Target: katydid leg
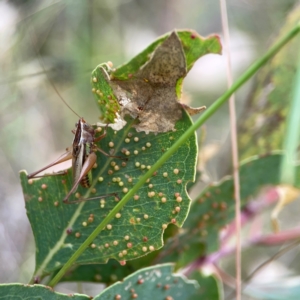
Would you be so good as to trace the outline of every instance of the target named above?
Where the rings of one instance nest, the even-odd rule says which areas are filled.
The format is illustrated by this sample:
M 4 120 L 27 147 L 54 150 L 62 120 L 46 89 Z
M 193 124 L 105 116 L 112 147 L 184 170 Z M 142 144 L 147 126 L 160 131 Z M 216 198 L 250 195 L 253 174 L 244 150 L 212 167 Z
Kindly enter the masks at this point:
M 106 134 L 107 134 L 105 130 L 104 133 L 96 138 L 95 137 L 94 142 L 98 142 L 104 138 L 105 138 Z
M 95 145 L 95 149 L 103 154 L 108 157 L 113 158 L 117 158 L 122 160 L 126 160 L 127 162 L 128 158 L 126 157 L 124 157 L 111 155 L 107 153 L 103 150 L 100 148 L 96 146 Z
M 31 178 L 40 177 L 42 176 L 35 176 L 39 173 L 53 166 L 68 160 L 72 159 L 72 154 L 71 150 L 67 149 L 67 152 L 62 155 L 56 160 L 55 161 L 39 170 L 28 175 L 26 176 L 30 179 Z M 59 172 L 57 175 L 60 175 Z M 53 174 L 55 175 L 57 174 Z
M 95 153 L 93 152 L 89 154 L 89 155 L 86 159 L 82 167 L 80 174 L 74 183 L 73 186 L 69 192 L 63 200 L 64 203 L 75 203 L 72 201 L 68 201 L 68 200 L 71 195 L 71 194 L 75 192 L 78 186 L 81 181 L 88 173 L 93 167 L 97 160 L 97 157 Z
M 74 200 L 70 201 L 68 199 L 70 198 L 71 194 L 75 192 L 78 186 L 81 181 L 88 173 L 92 168 L 96 162 L 97 161 L 97 157 L 95 153 L 93 151 L 87 158 L 84 164 L 83 164 L 81 172 L 79 176 L 75 182 L 73 186 L 69 192 L 63 200 L 64 203 L 69 204 L 77 203 L 85 201 L 92 200 L 99 198 L 104 198 L 110 196 L 116 196 L 117 198 L 117 194 L 116 193 L 112 193 L 99 196 L 91 198 Z
M 70 200 L 72 201 L 67 200 L 66 202 L 64 199 L 64 203 L 67 204 L 72 204 L 77 203 L 84 202 L 97 199 L 101 198 L 105 198 L 110 196 L 114 196 L 118 198 L 119 198 L 117 193 L 108 193 L 110 194 L 101 195 L 96 197 L 88 198 L 84 198 L 76 200 Z

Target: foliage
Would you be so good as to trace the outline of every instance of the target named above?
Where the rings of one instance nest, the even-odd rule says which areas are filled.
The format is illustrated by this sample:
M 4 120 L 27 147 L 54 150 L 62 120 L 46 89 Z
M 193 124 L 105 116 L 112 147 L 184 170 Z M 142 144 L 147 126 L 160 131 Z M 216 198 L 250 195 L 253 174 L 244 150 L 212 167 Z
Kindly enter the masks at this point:
M 84 240 L 89 236 L 120 200 L 151 167 L 191 125 L 191 120 L 183 109 L 182 116 L 174 124 L 174 130 L 161 133 L 152 133 L 138 132 L 132 127 L 137 124 L 137 119 L 126 118 L 127 125 L 118 132 L 106 127 L 106 136 L 97 143 L 97 147 L 112 157 L 108 157 L 103 153 L 97 153 L 97 162 L 92 171 L 92 187 L 87 191 L 79 187 L 76 196 L 78 200 L 98 197 L 98 201 L 83 201 L 77 204 L 63 205 L 61 201 L 72 186 L 72 176 L 71 172 L 61 176 L 47 176 L 37 180 L 27 179 L 26 172 L 21 172 L 21 177 L 28 216 L 34 233 L 36 244 L 36 263 L 35 280 L 40 281 L 48 274 L 55 274 L 78 249 Z M 164 165 L 149 178 L 146 183 L 113 218 L 77 260 L 76 264 L 104 263 L 111 267 L 113 262 L 107 259 L 119 260 L 122 266 L 129 260 L 136 259 L 162 247 L 162 234 L 170 223 L 181 227 L 189 211 L 190 200 L 186 190 L 186 183 L 194 180 L 197 152 L 196 138 L 194 133 Z M 187 70 L 191 68 L 195 60 L 209 51 L 220 52 L 220 46 L 217 37 L 211 37 L 206 40 L 189 31 L 179 33 L 180 39 L 174 47 L 178 47 L 178 42 L 185 51 L 183 55 Z M 164 40 L 160 39 L 119 70 L 120 74 L 134 68 L 141 68 L 155 47 Z M 113 100 L 116 89 L 111 90 L 102 79 L 106 74 L 102 72 L 95 81 L 95 72 L 92 76 L 92 84 L 96 83 L 97 95 L 102 94 L 109 100 Z M 177 78 L 168 88 L 180 97 L 181 90 L 177 84 L 182 84 L 182 78 Z M 174 99 L 166 97 L 164 115 L 172 114 L 168 104 Z M 110 112 L 117 111 L 120 107 L 117 103 L 107 111 L 107 120 Z M 163 77 L 165 82 L 168 78 L 166 74 L 155 73 L 156 78 Z M 158 56 L 156 65 L 164 61 L 163 57 Z M 112 274 L 106 278 L 107 282 L 116 277 Z M 96 274 L 94 278 L 102 278 L 102 275 Z M 141 110 L 147 112 L 146 106 Z M 115 75 L 119 73 L 117 68 Z
M 239 148 L 240 154 L 243 159 L 253 155 L 263 154 L 273 150 L 282 149 L 287 123 L 287 116 L 289 112 L 296 72 L 298 67 L 299 55 L 294 49 L 299 48 L 300 40 L 296 38 L 265 66 L 260 71 L 258 75 L 255 79 L 255 84 L 248 99 L 244 112 L 241 118 L 239 129 L 240 138 L 239 139 Z M 282 28 L 280 33 L 276 39 L 278 40 L 296 24 L 299 20 L 300 8 L 298 7 L 288 16 L 287 21 Z M 251 135 L 248 133 L 251 129 Z M 264 138 L 268 135 L 268 139 Z
M 127 299 L 139 297 L 146 299 L 162 297 L 166 299 L 222 299 L 223 293 L 219 279 L 213 276 L 204 276 L 201 270 L 218 262 L 218 258 L 230 254 L 228 240 L 236 233 L 231 224 L 234 217 L 233 181 L 231 176 L 227 176 L 217 183 L 211 184 L 198 193 L 192 204 L 187 189 L 187 183 L 194 180 L 196 172 L 197 146 L 195 133 L 189 134 L 193 125 L 188 113 L 194 109 L 179 104 L 183 79 L 198 58 L 207 53 L 219 53 L 221 48 L 218 38 L 214 36 L 204 39 L 191 31 L 180 31 L 161 37 L 125 65 L 112 70 L 107 64 L 101 64 L 93 71 L 92 78 L 93 91 L 102 111 L 104 121 L 108 123 L 115 122 L 119 114 L 128 122 L 120 131 L 105 127 L 106 135 L 96 146 L 109 155 L 97 151 L 97 162 L 92 171 L 92 183 L 89 189 L 80 187 L 72 199 L 80 203 L 65 205 L 61 201 L 72 187 L 72 172 L 59 176 L 50 176 L 35 180 L 28 179 L 25 170 L 20 174 L 27 211 L 36 242 L 36 269 L 32 282 L 47 282 L 46 276 L 50 274 L 50 287 L 63 272 L 62 281 L 86 281 L 103 283 L 109 286 L 94 299 Z M 249 158 L 240 166 L 242 210 L 248 222 L 258 211 L 253 208 L 253 199 L 268 186 L 280 185 L 280 162 L 283 155 L 276 152 Z M 158 55 L 168 39 L 175 33 L 182 48 L 176 62 L 184 60 L 183 68 L 187 72 L 171 73 L 170 78 L 164 72 L 166 64 L 156 74 L 153 61 L 165 59 Z M 12 299 L 16 294 L 31 297 L 38 295 L 46 299 L 64 299 L 65 295 L 59 294 L 42 285 L 26 286 L 20 284 L 0 285 L 0 293 L 7 296 L 3 299 Z M 150 103 L 158 91 L 160 96 L 165 94 L 164 109 L 159 108 L 155 123 L 169 113 L 172 126 L 157 130 L 145 122 L 145 115 L 155 113 L 155 104 L 150 109 L 146 100 L 140 107 L 139 98 L 134 93 L 149 95 Z M 179 142 L 180 146 L 174 154 L 137 189 L 136 187 L 156 162 Z M 128 110 L 122 101 L 124 94 L 134 104 Z M 225 102 L 227 97 L 244 82 L 238 84 L 224 96 L 218 105 Z M 220 231 L 227 225 L 230 229 L 224 239 L 219 237 Z M 220 107 L 216 106 L 203 116 L 203 122 Z M 79 251 L 92 235 L 93 239 L 83 253 Z M 181 268 L 189 279 L 175 271 L 168 262 L 174 263 L 176 271 Z M 297 167 L 295 185 L 300 188 L 299 171 Z M 174 112 L 179 106 L 181 111 L 180 117 L 173 118 Z M 86 295 L 75 294 L 73 299 L 88 299 Z M 263 196 L 259 207 L 267 207 L 268 203 Z M 155 81 L 148 80 L 148 76 L 163 81 L 161 86 Z M 69 263 L 74 255 L 78 257 L 75 264 Z M 269 55 L 269 59 L 284 43 Z M 66 266 L 71 267 L 66 274 L 64 270 Z M 151 92 L 145 87 L 151 84 Z M 100 199 L 80 200 L 92 197 Z M 135 194 L 125 199 L 134 190 Z M 128 111 L 132 118 L 125 116 Z M 170 103 L 175 103 L 174 110 Z
M 86 192 L 84 188 L 79 188 L 78 192 L 86 198 L 91 196 L 100 198 L 92 201 L 84 201 L 79 204 L 64 205 L 61 201 L 72 186 L 72 175 L 70 171 L 67 176 L 48 176 L 38 180 L 28 180 L 25 173 L 21 173 L 21 181 L 23 185 L 28 217 L 34 233 L 37 249 L 35 276 L 42 277 L 60 268 L 94 230 L 97 226 L 120 200 L 148 169 L 178 138 L 190 125 L 190 118 L 186 114 L 176 125 L 176 131 L 158 135 L 141 133 L 137 133 L 129 122 L 123 130 L 115 132 L 108 128 L 106 137 L 99 142 L 98 146 L 109 154 L 113 148 L 113 153 L 119 157 L 107 158 L 103 153 L 98 153 L 97 167 L 92 170 L 93 181 L 91 189 Z M 189 210 L 190 200 L 186 192 L 185 186 L 187 182 L 193 180 L 194 176 L 197 151 L 194 135 L 186 144 L 181 147 L 168 163 L 158 170 L 113 219 L 77 261 L 77 263 L 105 263 L 108 259 L 113 258 L 119 261 L 134 259 L 162 247 L 162 235 L 169 222 L 181 227 Z M 114 194 L 109 197 L 104 196 Z

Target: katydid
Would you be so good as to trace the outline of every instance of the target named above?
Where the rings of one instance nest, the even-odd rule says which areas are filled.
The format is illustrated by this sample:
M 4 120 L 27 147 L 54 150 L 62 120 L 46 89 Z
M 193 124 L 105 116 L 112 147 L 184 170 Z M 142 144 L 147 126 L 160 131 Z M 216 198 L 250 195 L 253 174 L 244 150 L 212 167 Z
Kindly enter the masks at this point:
M 88 189 L 91 185 L 91 171 L 97 160 L 96 152 L 98 151 L 107 156 L 123 159 L 122 157 L 110 155 L 98 147 L 95 143 L 106 137 L 106 131 L 98 137 L 95 137 L 95 129 L 74 111 L 63 98 L 49 77 L 47 75 L 47 78 L 55 91 L 63 103 L 75 114 L 79 117 L 75 130 L 71 130 L 75 134 L 71 148 L 67 148 L 67 152 L 62 155 L 55 161 L 39 170 L 28 175 L 27 177 L 29 178 L 43 177 L 41 176 L 35 176 L 39 173 L 53 166 L 68 160 L 72 159 L 73 185 L 71 189 L 62 201 L 65 203 L 76 203 L 88 200 L 94 199 L 96 198 L 81 199 L 72 201 L 69 201 L 70 196 L 77 190 L 79 184 Z M 116 192 L 109 194 L 102 195 L 95 198 L 112 196 L 117 196 Z M 52 175 L 59 175 L 66 174 L 66 171 L 63 171 Z M 97 126 L 101 126 L 105 124 L 98 123 L 97 122 Z M 107 124 L 106 127 L 110 125 Z
M 74 203 L 94 199 L 96 198 L 81 199 L 73 201 L 69 201 L 70 196 L 77 190 L 79 184 L 88 189 L 91 185 L 91 171 L 97 160 L 96 152 L 98 151 L 109 157 L 115 157 L 123 159 L 122 157 L 114 156 L 107 154 L 95 144 L 106 136 L 106 131 L 98 137 L 95 137 L 96 132 L 92 125 L 89 124 L 73 110 L 63 98 L 52 81 L 45 70 L 44 64 L 37 50 L 37 56 L 39 60 L 40 64 L 46 75 L 47 79 L 58 96 L 65 105 L 75 114 L 79 117 L 79 121 L 75 124 L 76 128 L 73 132 L 75 134 L 71 149 L 67 147 L 67 152 L 60 156 L 56 161 L 37 171 L 32 173 L 27 176 L 29 178 L 42 177 L 35 175 L 59 163 L 72 159 L 73 182 L 73 186 L 63 200 L 64 203 Z M 99 196 L 99 197 L 116 196 L 118 195 L 115 193 Z M 65 171 L 52 175 L 66 174 L 66 171 Z M 105 125 L 102 124 L 98 126 Z
M 104 154 L 111 157 L 116 157 L 108 154 L 98 147 L 95 143 L 101 140 L 106 136 L 106 132 L 99 136 L 100 137 L 95 137 L 95 131 L 92 125 L 88 124 L 83 118 L 80 118 L 76 125 L 76 129 L 74 133 L 75 134 L 71 149 L 68 148 L 66 153 L 61 156 L 54 162 L 35 172 L 28 175 L 28 178 L 35 178 L 37 174 L 55 165 L 70 159 L 72 159 L 73 185 L 71 189 L 68 193 L 63 200 L 64 203 L 75 203 L 88 200 L 93 198 L 86 199 L 82 199 L 73 201 L 69 201 L 70 196 L 76 191 L 79 184 L 80 184 L 84 187 L 89 188 L 91 185 L 91 170 L 95 163 L 96 163 L 97 157 L 95 152 L 99 151 Z M 100 197 L 113 196 L 111 195 L 117 196 L 114 192 L 113 194 L 107 194 Z M 53 175 L 59 175 L 59 173 Z

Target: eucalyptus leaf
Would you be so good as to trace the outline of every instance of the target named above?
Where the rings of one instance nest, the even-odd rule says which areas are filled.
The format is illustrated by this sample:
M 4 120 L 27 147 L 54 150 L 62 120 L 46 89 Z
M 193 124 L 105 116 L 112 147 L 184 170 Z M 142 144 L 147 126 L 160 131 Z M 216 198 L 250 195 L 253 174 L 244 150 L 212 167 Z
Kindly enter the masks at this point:
M 142 269 L 125 278 L 122 282 L 118 282 L 107 288 L 98 296 L 95 297 L 94 300 L 122 299 L 141 299 L 145 300 L 160 299 L 173 299 L 188 300 L 192 295 L 196 293 L 199 287 L 196 281 L 192 280 L 187 280 L 183 275 L 177 274 L 172 274 L 172 270 L 173 268 L 171 264 L 166 264 L 162 265 L 158 265 Z
M 117 195 L 96 200 L 86 201 L 76 204 L 63 204 L 62 200 L 70 189 L 72 185 L 72 176 L 71 172 L 64 176 L 50 176 L 35 180 L 28 180 L 25 171 L 20 173 L 28 217 L 31 224 L 36 244 L 36 267 L 35 276 L 42 277 L 61 268 L 68 259 L 117 203 L 150 167 L 182 134 L 191 125 L 191 121 L 187 114 L 183 111 L 183 118 L 176 123 L 176 131 L 155 135 L 136 132 L 129 122 L 123 130 L 117 131 L 108 128 L 106 137 L 99 142 L 98 146 L 106 152 L 127 159 L 111 158 L 97 152 L 97 167 L 92 170 L 93 180 L 92 186 L 89 190 L 79 187 L 77 192 L 86 198 L 114 193 Z M 190 203 L 190 199 L 186 191 L 186 182 L 194 180 L 197 151 L 196 138 L 194 134 L 186 143 L 181 146 L 168 162 L 151 177 L 148 181 L 115 217 L 112 221 L 77 260 L 77 264 L 96 263 L 105 263 L 108 259 L 113 258 L 119 261 L 125 261 L 138 258 L 162 247 L 162 235 L 169 222 L 181 227 L 188 214 Z
M 71 295 L 63 294 L 56 292 L 51 288 L 43 285 L 32 285 L 16 283 L 11 284 L 0 284 L 0 299 L 3 300 L 17 300 L 15 299 L 22 300 L 34 299 L 53 300 L 70 300 L 68 299 L 77 300 L 87 300 L 91 299 L 90 296 L 85 295 L 77 294 L 76 293 Z
M 232 176 L 226 176 L 219 182 L 212 184 L 202 191 L 192 204 L 189 216 L 186 221 L 180 234 L 168 240 L 165 246 L 160 252 L 155 261 L 162 262 L 177 261 L 177 267 L 183 267 L 195 260 L 195 256 L 199 258 L 207 255 L 219 249 L 219 238 L 220 230 L 226 225 L 233 221 L 235 215 L 234 210 L 235 204 L 233 196 L 234 190 L 234 185 Z M 274 153 L 268 155 L 252 157 L 242 163 L 240 167 L 240 182 L 241 204 L 244 207 L 252 198 L 256 196 L 263 187 L 276 185 L 280 183 L 280 162 L 282 158 L 282 153 Z M 296 187 L 300 187 L 300 168 L 297 166 L 296 183 Z

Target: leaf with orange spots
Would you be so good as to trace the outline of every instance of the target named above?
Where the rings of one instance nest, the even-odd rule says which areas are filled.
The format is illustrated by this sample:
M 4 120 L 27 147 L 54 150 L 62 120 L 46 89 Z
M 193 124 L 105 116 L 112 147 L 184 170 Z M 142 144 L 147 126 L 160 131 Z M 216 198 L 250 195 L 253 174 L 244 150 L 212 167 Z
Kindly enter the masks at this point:
M 198 292 L 199 286 L 196 281 L 186 279 L 183 275 L 171 273 L 173 268 L 172 264 L 165 264 L 163 265 L 158 265 L 142 269 L 125 278 L 122 282 L 118 282 L 105 289 L 102 293 L 94 298 L 94 300 L 127 299 L 141 299 L 145 300 L 160 299 L 189 299 Z
M 200 37 L 195 31 L 189 30 L 185 31 L 174 31 L 160 38 L 126 64 L 113 70 L 106 64 L 100 64 L 93 72 L 91 81 L 96 98 L 102 113 L 102 119 L 106 122 L 112 123 L 121 116 L 129 115 L 139 121 L 135 125 L 136 131 L 155 132 L 165 132 L 173 130 L 176 122 L 181 118 L 183 108 L 192 115 L 198 113 L 204 109 L 204 107 L 192 108 L 179 102 L 183 80 L 197 59 L 208 53 L 220 53 L 221 47 L 218 36 L 211 36 L 207 38 Z
M 64 294 L 56 292 L 52 289 L 44 285 L 12 284 L 0 284 L 0 291 L 1 299 L 5 300 L 16 299 L 49 299 L 65 300 L 69 299 L 76 300 L 85 300 L 92 299 L 96 300 L 115 299 L 141 299 L 145 300 L 160 299 L 188 299 L 199 292 L 199 286 L 196 280 L 190 280 L 186 278 L 181 274 L 173 273 L 173 268 L 172 264 L 163 264 L 142 269 L 125 278 L 123 282 L 117 282 L 104 290 L 99 294 L 93 297 L 82 294 Z
M 114 131 L 108 128 L 106 137 L 98 143 L 98 147 L 111 154 L 128 158 L 127 161 L 116 158 L 108 158 L 101 153 L 97 153 L 97 167 L 92 170 L 93 177 L 92 186 L 89 190 L 79 187 L 78 192 L 86 198 L 117 192 L 118 198 L 112 196 L 98 200 L 88 201 L 77 204 L 63 204 L 62 200 L 70 189 L 72 185 L 72 172 L 64 176 L 50 176 L 29 182 L 25 172 L 21 172 L 21 178 L 28 217 L 32 227 L 37 249 L 36 256 L 36 276 L 42 277 L 61 268 L 71 256 L 105 217 L 128 190 L 133 187 L 138 180 L 187 129 L 192 124 L 188 114 L 183 113 L 183 117 L 176 124 L 176 131 L 155 135 L 138 132 L 128 123 L 121 131 Z M 194 134 L 149 180 L 125 206 L 77 260 L 77 264 L 98 263 L 104 263 L 111 258 L 120 261 L 125 261 L 138 258 L 162 247 L 162 236 L 167 224 L 172 223 L 178 226 L 182 225 L 189 211 L 190 199 L 186 191 L 186 183 L 194 179 L 197 153 L 196 138 Z
M 233 221 L 234 217 L 234 209 L 235 203 L 233 197 L 234 186 L 232 177 L 227 176 L 220 182 L 209 186 L 193 201 L 189 215 L 183 227 L 183 232 L 174 237 L 169 239 L 164 247 L 155 259 L 155 262 L 176 261 L 178 267 L 185 266 L 197 258 L 207 255 L 219 249 L 219 238 L 220 230 L 226 225 Z M 276 185 L 280 183 L 280 163 L 282 158 L 282 154 L 274 154 L 261 157 L 254 157 L 244 162 L 240 167 L 241 202 L 243 206 L 255 196 L 264 186 L 271 185 Z M 300 187 L 300 166 L 297 169 L 297 187 Z
M 147 254 L 148 255 L 140 257 L 137 259 L 128 261 L 125 265 L 120 265 L 120 263 L 115 260 L 110 260 L 105 264 L 93 264 L 81 265 L 75 266 L 64 275 L 60 282 L 65 281 L 77 281 L 94 282 L 103 283 L 107 285 L 123 280 L 126 276 L 130 275 L 134 271 L 156 264 L 155 260 L 161 250 L 157 250 Z M 176 225 L 170 224 L 164 232 L 163 238 L 164 242 L 169 238 L 178 234 L 179 229 Z

